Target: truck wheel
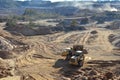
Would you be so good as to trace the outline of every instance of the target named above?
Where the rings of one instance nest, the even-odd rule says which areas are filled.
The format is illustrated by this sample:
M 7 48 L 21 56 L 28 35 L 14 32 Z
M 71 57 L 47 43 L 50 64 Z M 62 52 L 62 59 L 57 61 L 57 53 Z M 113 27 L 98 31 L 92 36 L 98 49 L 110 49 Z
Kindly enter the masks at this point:
M 65 60 L 70 60 L 71 56 L 69 55 L 67 55 Z
M 81 67 L 83 66 L 84 62 L 85 61 L 78 61 L 78 66 Z

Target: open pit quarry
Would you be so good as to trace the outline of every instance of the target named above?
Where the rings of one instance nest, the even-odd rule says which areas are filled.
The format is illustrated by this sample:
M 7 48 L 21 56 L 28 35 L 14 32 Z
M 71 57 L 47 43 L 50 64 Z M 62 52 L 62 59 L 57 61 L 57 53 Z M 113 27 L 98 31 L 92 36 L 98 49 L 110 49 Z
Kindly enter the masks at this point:
M 10 33 L 2 29 L 2 27 L 1 26 L 0 33 L 0 80 L 120 80 L 120 50 L 119 41 L 120 39 L 119 34 L 120 30 L 112 30 L 104 28 L 93 27 L 89 27 L 84 30 L 79 31 L 61 32 L 51 34 L 43 35 L 26 36 L 20 35 L 18 36 Z M 61 56 L 62 51 L 66 48 L 71 47 L 76 44 L 83 44 L 88 51 L 88 54 L 85 55 L 85 60 L 84 65 L 83 67 L 79 67 L 73 66 L 68 63 L 68 61 L 65 61 L 65 58 Z

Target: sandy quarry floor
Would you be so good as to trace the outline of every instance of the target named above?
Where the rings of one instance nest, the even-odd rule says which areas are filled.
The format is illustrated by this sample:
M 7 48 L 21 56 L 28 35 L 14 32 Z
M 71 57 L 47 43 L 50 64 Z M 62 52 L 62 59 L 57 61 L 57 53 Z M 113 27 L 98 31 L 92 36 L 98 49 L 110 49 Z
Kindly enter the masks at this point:
M 100 67 L 98 68 L 102 69 L 105 64 L 108 64 L 111 59 L 111 64 L 115 63 L 116 64 L 120 64 L 120 56 L 116 55 L 114 55 L 114 53 L 119 54 L 119 52 L 114 52 L 112 49 L 115 47 L 109 43 L 108 37 L 110 34 L 114 34 L 116 32 L 102 28 L 90 28 L 89 30 L 81 31 L 76 31 L 64 33 L 64 32 L 49 35 L 41 36 L 30 36 L 24 39 L 24 42 L 29 43 L 30 47 L 31 46 L 29 50 L 27 51 L 22 55 L 18 58 L 16 60 L 17 69 L 18 69 L 20 73 L 27 75 L 30 75 L 33 79 L 30 80 L 66 80 L 60 77 L 65 76 L 67 75 L 64 74 L 68 74 L 67 77 L 70 79 L 74 80 L 76 79 L 72 79 L 71 76 L 70 72 L 75 72 L 77 73 L 73 74 L 76 75 L 80 74 L 75 71 L 80 71 L 80 67 L 76 69 L 73 65 L 72 67 L 67 63 L 65 62 L 63 57 L 60 56 L 60 54 L 63 50 L 64 48 L 68 47 L 72 47 L 72 45 L 77 44 L 83 44 L 88 51 L 90 53 L 86 55 L 85 65 L 84 63 L 83 69 L 84 68 L 88 67 L 91 65 L 96 65 L 94 64 L 100 65 L 104 65 Z M 117 68 L 115 67 L 120 67 L 120 65 L 115 65 L 113 66 L 109 65 L 110 69 Z M 92 31 L 95 30 L 98 32 L 95 34 L 91 34 L 91 30 Z M 96 68 L 97 68 L 97 66 L 93 66 Z M 108 67 L 107 65 L 106 67 Z M 112 62 L 113 61 L 115 62 Z
M 114 80 L 120 80 L 120 51 L 118 50 L 113 51 L 114 46 L 109 42 L 108 37 L 111 34 L 115 34 L 119 32 L 119 30 L 114 30 L 114 31 L 103 28 L 90 28 L 87 30 L 83 31 L 63 32 L 52 34 L 46 35 L 30 36 L 26 37 L 22 37 L 21 40 L 25 43 L 29 44 L 30 48 L 28 50 L 21 52 L 24 54 L 21 54 L 18 58 L 14 59 L 18 76 L 9 77 L 1 79 L 0 80 L 9 80 L 7 79 L 15 80 L 107 80 L 109 79 L 102 78 L 96 79 L 99 77 L 104 77 L 108 71 L 110 77 L 111 75 L 113 79 Z M 67 60 L 66 62 L 64 59 L 66 59 L 60 55 L 64 49 L 68 47 L 71 47 L 76 44 L 82 44 L 87 49 L 89 54 L 84 55 L 86 56 L 86 58 L 84 64 L 85 65 L 81 68 L 74 66 L 69 65 Z M 93 34 L 90 32 L 95 31 L 98 33 Z M 20 78 L 22 77 L 18 75 L 24 75 L 24 78 L 22 79 Z M 92 76 L 95 78 L 90 78 L 88 77 Z M 2 34 L 2 28 L 0 28 L 1 32 Z M 1 26 L 5 24 L 0 24 Z M 9 35 L 7 36 L 11 36 L 13 35 Z

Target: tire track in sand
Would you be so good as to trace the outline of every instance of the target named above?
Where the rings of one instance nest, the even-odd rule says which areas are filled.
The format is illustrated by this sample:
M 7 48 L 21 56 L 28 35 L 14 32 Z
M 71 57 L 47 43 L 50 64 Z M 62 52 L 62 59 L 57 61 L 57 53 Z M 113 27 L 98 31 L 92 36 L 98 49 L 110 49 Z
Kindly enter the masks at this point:
M 109 41 L 108 37 L 111 33 L 112 35 L 112 31 L 108 30 L 98 30 L 98 34 L 97 43 L 98 44 L 100 45 L 102 50 L 105 51 L 109 51 L 107 52 L 112 51 L 113 47 L 111 43 Z
M 57 42 L 58 43 L 63 41 L 67 38 L 71 36 L 76 34 L 80 34 L 82 32 L 77 32 L 73 31 L 75 32 L 70 32 L 58 37 L 57 39 L 52 42 Z
M 78 43 L 80 43 L 82 45 L 86 45 L 86 43 L 90 35 L 90 31 L 88 32 L 86 32 L 83 36 Z

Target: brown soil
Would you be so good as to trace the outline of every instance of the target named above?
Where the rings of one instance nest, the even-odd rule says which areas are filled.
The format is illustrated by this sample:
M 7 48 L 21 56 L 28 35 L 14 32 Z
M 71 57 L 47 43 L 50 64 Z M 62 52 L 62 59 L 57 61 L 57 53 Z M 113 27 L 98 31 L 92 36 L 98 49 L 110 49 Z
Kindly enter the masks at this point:
M 102 28 L 91 28 L 91 29 L 83 31 L 79 31 L 67 32 L 68 33 L 63 32 L 52 34 L 41 36 L 43 35 L 37 36 L 29 36 L 21 39 L 23 42 L 29 45 L 29 48 L 25 48 L 24 46 L 25 51 L 23 51 L 21 55 L 17 56 L 14 60 L 16 68 L 16 74 L 20 76 L 21 76 L 21 80 L 98 80 L 98 79 L 102 80 L 106 80 L 114 78 L 113 80 L 115 79 L 118 80 L 120 79 L 120 71 L 119 73 L 120 65 L 120 56 L 114 54 L 119 54 L 118 52 L 113 51 L 114 46 L 109 42 L 109 38 L 108 38 L 110 34 L 112 34 L 116 33 L 111 30 L 109 30 Z M 76 44 L 81 44 L 85 46 L 85 47 L 88 51 L 89 52 L 86 56 L 85 62 L 83 67 L 81 68 L 74 66 L 69 65 L 67 61 L 63 60 L 66 59 L 60 55 L 64 48 L 71 47 Z M 92 34 L 91 34 L 92 31 L 96 31 L 98 33 Z

